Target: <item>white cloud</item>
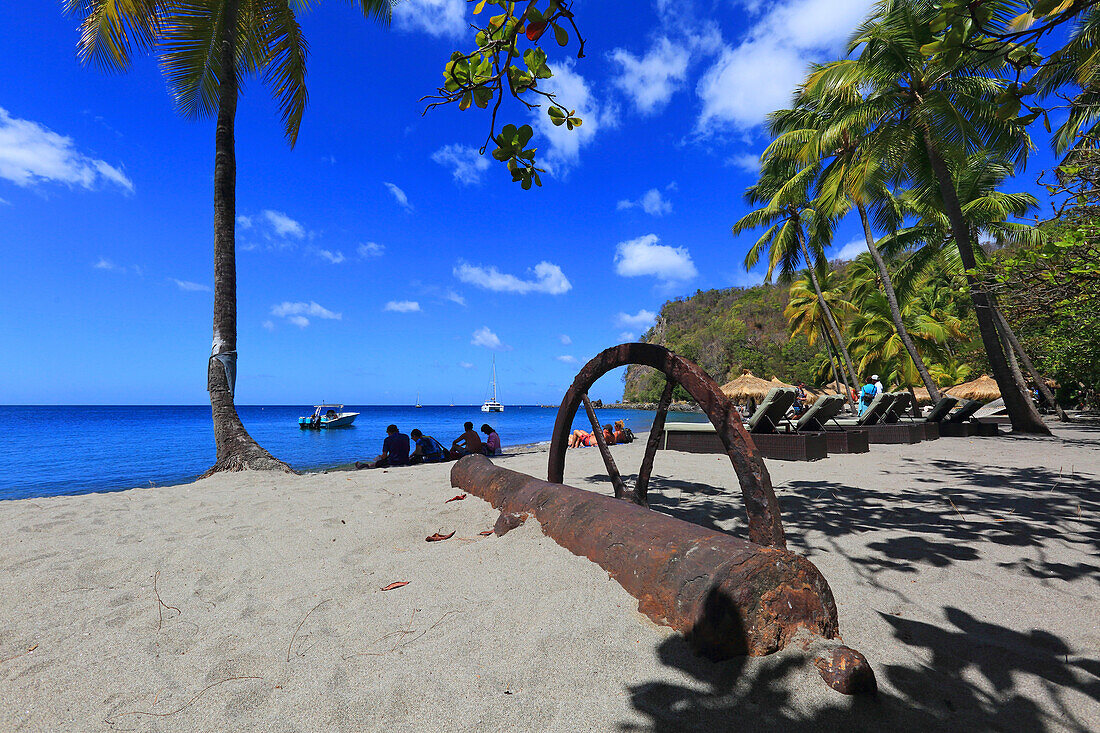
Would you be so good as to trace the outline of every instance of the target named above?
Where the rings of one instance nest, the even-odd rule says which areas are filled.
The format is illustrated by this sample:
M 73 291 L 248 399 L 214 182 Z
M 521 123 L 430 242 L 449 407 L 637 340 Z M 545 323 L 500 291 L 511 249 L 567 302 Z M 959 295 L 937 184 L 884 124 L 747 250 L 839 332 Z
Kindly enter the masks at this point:
M 275 329 L 275 325 L 273 321 L 269 320 L 264 320 L 261 325 L 264 329 L 270 331 L 268 332 L 273 332 Z
M 380 256 L 384 253 L 385 248 L 384 246 L 374 242 L 366 242 L 358 245 L 357 250 L 359 257 L 365 259 Z
M 619 335 L 620 342 L 633 342 L 637 340 L 637 335 L 633 333 L 629 332 L 621 332 Z
M 420 312 L 421 310 L 419 303 L 416 301 L 388 301 L 385 305 L 383 310 L 401 313 Z
M 459 366 L 465 369 L 469 369 L 474 367 L 474 364 L 467 362 L 464 361 L 459 363 Z
M 726 159 L 726 164 L 754 175 L 758 174 L 760 170 L 760 156 L 748 152 L 743 154 L 736 154 Z
M 574 357 L 570 355 L 561 355 L 554 358 L 560 362 L 568 364 L 577 364 L 578 360 Z
M 399 29 L 407 31 L 421 31 L 437 37 L 448 37 L 455 38 L 462 37 L 469 27 L 465 16 L 466 0 L 399 0 L 392 3 L 393 11 L 393 19 Z
M 539 89 L 555 95 L 559 103 L 576 112 L 576 116 L 582 119 L 582 125 L 569 131 L 564 124 L 559 127 L 554 126 L 547 115 L 546 105 L 532 111 L 540 140 L 534 141 L 540 151 L 539 160 L 552 172 L 563 174 L 572 166 L 578 163 L 580 149 L 591 142 L 601 127 L 614 127 L 617 123 L 617 112 L 613 107 L 599 103 L 583 76 L 574 71 L 574 59 L 566 57 L 561 63 L 552 65 L 553 77 L 539 82 Z
M 5 108 L 0 107 L 0 177 L 25 188 L 43 182 L 56 182 L 92 190 L 103 181 L 114 184 L 128 193 L 134 193 L 134 184 L 121 170 L 101 160 L 85 155 L 76 149 L 72 138 L 61 135 L 33 121 L 12 117 Z
M 717 60 L 699 81 L 696 91 L 704 106 L 697 121 L 697 132 L 709 132 L 717 126 L 730 125 L 736 129 L 745 130 L 761 124 L 770 111 L 788 106 L 795 87 L 802 82 L 810 63 L 834 57 L 843 50 L 844 41 L 870 8 L 871 0 L 790 0 L 772 5 L 763 5 L 767 10 L 745 34 L 736 46 L 726 45 Z
M 569 345 L 573 343 L 571 337 L 565 334 L 559 336 L 560 342 L 564 345 Z
M 665 106 L 686 78 L 690 55 L 689 49 L 663 36 L 640 58 L 619 47 L 610 53 L 610 59 L 620 67 L 618 75 L 613 79 L 613 83 L 630 97 L 638 111 L 644 114 L 650 114 Z
M 208 292 L 212 289 L 208 286 L 203 284 L 171 278 L 172 282 L 174 282 L 180 290 L 192 292 Z
M 10 205 L 10 202 L 5 199 L 1 198 L 0 199 L 0 205 Z
M 862 253 L 868 251 L 865 239 L 855 239 L 839 247 L 833 247 L 827 254 L 829 260 L 852 260 Z
M 645 309 L 640 309 L 637 314 L 631 315 L 621 311 L 616 317 L 616 325 L 620 327 L 631 328 L 639 330 L 644 330 L 650 327 L 656 319 L 656 313 Z
M 305 237 L 305 230 L 301 223 L 282 212 L 269 209 L 262 211 L 262 215 L 266 220 L 276 235 L 280 237 L 292 237 L 298 239 Z
M 332 320 L 342 320 L 342 314 L 333 312 L 313 301 L 307 302 L 291 302 L 285 301 L 272 307 L 271 314 L 275 316 L 284 318 L 292 324 L 303 328 L 309 325 L 308 316 Z
M 446 167 L 450 167 L 454 178 L 457 182 L 468 185 L 480 183 L 484 172 L 490 168 L 490 161 L 484 156 L 479 153 L 477 148 L 458 144 L 449 144 L 434 152 L 431 157 L 433 161 Z
M 111 260 L 105 258 L 101 256 L 92 266 L 93 268 L 106 271 L 122 273 L 132 272 L 140 276 L 144 275 L 141 267 L 136 265 L 126 266 L 118 264 Z
M 466 306 L 466 300 L 462 295 L 452 290 L 447 290 L 444 296 L 445 299 L 464 307 Z
M 664 198 L 658 189 L 654 188 L 649 190 L 637 201 L 625 200 L 620 200 L 617 205 L 617 209 L 621 210 L 639 207 L 646 213 L 653 216 L 661 216 L 672 212 L 672 203 Z
M 503 345 L 498 336 L 487 327 L 483 327 L 473 332 L 470 344 L 496 350 L 501 349 Z
M 242 229 L 251 229 L 253 222 L 251 217 L 243 215 L 237 215 L 237 222 L 238 226 Z
M 454 275 L 463 282 L 497 292 L 511 292 L 521 294 L 539 292 L 557 295 L 571 290 L 572 286 L 558 265 L 544 261 L 537 264 L 528 274 L 533 275 L 533 279 L 524 280 L 510 274 L 502 273 L 492 266 L 487 268 L 461 263 L 453 269 Z
M 406 193 L 399 187 L 395 184 L 388 182 L 384 182 L 384 184 L 399 204 L 407 210 L 411 211 L 413 208 L 409 202 Z
M 695 277 L 698 272 L 687 249 L 658 244 L 659 238 L 654 234 L 648 234 L 633 240 L 621 242 L 616 246 L 615 265 L 616 273 L 625 277 L 633 277 L 647 275 L 653 276 L 667 283 L 688 280 Z
M 345 261 L 346 259 L 345 255 L 340 250 L 332 251 L 323 249 L 317 250 L 317 255 L 333 264 L 339 264 Z

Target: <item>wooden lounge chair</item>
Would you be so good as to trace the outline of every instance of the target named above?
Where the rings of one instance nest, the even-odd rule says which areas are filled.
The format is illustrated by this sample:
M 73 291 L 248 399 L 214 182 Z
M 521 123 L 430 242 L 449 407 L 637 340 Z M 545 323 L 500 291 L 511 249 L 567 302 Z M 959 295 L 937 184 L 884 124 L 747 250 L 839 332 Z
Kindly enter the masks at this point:
M 868 442 L 872 444 L 911 444 L 920 442 L 923 437 L 923 429 L 910 424 L 884 422 L 884 418 L 892 413 L 892 409 L 900 394 L 883 392 L 877 395 L 862 416 L 853 421 L 847 420 L 834 420 L 834 423 L 847 430 L 862 428 L 867 430 Z
M 794 432 L 799 433 L 820 433 L 825 435 L 828 453 L 863 453 L 869 450 L 867 430 L 858 429 L 828 429 L 826 423 L 839 415 L 845 406 L 845 398 L 840 395 L 827 395 L 818 399 L 794 424 Z
M 777 432 L 786 412 L 793 405 L 796 390 L 784 388 L 772 388 L 746 424 L 758 452 L 764 458 L 787 460 L 816 460 L 828 456 L 826 437 L 822 434 Z M 665 449 L 704 453 L 721 453 L 725 451 L 711 423 L 666 423 L 660 446 Z

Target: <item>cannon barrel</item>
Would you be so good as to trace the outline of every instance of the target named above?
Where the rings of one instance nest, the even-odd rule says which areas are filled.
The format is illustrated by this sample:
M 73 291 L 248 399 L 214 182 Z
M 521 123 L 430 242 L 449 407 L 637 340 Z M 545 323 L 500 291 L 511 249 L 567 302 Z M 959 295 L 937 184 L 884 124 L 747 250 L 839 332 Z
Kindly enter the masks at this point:
M 827 640 L 839 638 L 836 604 L 826 580 L 809 560 L 787 550 L 768 548 L 687 522 L 612 497 L 559 484 L 551 484 L 528 475 L 495 466 L 484 456 L 465 456 L 451 470 L 452 485 L 487 500 L 503 513 L 496 529 L 499 535 L 516 524 L 515 516 L 534 515 L 547 535 L 574 554 L 594 560 L 639 601 L 639 610 L 658 623 L 666 624 L 682 633 L 706 656 L 719 659 L 740 655 L 765 655 L 783 648 L 801 628 Z

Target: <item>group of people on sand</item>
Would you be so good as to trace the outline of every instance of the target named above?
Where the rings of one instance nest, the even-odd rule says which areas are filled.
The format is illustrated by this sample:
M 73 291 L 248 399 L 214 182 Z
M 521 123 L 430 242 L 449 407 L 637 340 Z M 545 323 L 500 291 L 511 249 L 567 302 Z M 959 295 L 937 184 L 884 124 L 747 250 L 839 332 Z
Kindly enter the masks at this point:
M 396 425 L 392 424 L 387 427 L 387 436 L 384 440 L 382 452 L 373 462 L 355 462 L 356 469 L 369 468 L 382 468 L 454 460 L 469 454 L 480 454 L 493 456 L 502 454 L 499 434 L 489 424 L 483 424 L 480 429 L 486 436 L 484 440 L 473 428 L 473 423 L 468 421 L 464 423 L 464 431 L 452 444 L 449 450 L 432 436 L 424 435 L 420 429 L 413 429 L 408 435 L 401 433 Z
M 604 441 L 608 445 L 634 442 L 634 435 L 630 429 L 624 426 L 623 420 L 619 420 L 612 424 L 604 425 L 602 431 Z M 573 448 L 594 446 L 598 444 L 597 437 L 592 433 L 587 432 L 581 429 L 577 429 L 572 432 L 569 439 L 568 447 Z

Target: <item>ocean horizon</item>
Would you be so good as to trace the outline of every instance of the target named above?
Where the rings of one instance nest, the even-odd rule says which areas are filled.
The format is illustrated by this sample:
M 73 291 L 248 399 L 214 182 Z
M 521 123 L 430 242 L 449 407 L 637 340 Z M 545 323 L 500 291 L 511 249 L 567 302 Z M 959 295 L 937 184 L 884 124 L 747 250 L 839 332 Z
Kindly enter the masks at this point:
M 0 464 L 7 468 L 0 475 L 0 500 L 31 498 L 174 485 L 193 481 L 215 463 L 215 450 L 210 405 L 3 405 L 7 420 L 4 440 L 0 442 Z M 312 414 L 313 405 L 237 405 L 243 423 L 258 443 L 298 471 L 314 471 L 374 458 L 381 450 L 387 424 L 394 423 L 405 433 L 417 428 L 448 446 L 462 431 L 463 422 L 488 423 L 498 431 L 506 448 L 549 441 L 558 408 L 533 405 L 507 405 L 504 413 L 482 413 L 479 405 L 425 405 L 418 409 L 408 405 L 347 405 L 344 410 L 361 413 L 351 428 L 302 431 L 296 423 L 299 416 Z M 604 424 L 621 419 L 635 432 L 649 431 L 654 415 L 653 411 L 605 408 L 596 413 Z M 591 429 L 583 408 L 574 419 L 574 427 Z

